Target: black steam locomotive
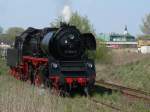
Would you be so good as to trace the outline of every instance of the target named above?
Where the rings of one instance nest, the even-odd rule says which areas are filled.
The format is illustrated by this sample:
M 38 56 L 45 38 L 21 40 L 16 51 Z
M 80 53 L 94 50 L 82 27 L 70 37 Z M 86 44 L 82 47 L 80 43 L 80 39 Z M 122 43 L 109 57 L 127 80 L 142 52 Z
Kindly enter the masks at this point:
M 10 49 L 8 49 L 7 54 L 7 63 L 10 67 L 10 69 L 11 75 L 20 80 L 27 81 L 38 86 L 44 85 L 45 86 L 50 88 L 54 88 L 60 90 L 70 91 L 74 88 L 82 88 L 87 93 L 90 91 L 94 84 L 96 75 L 95 71 L 95 67 L 94 60 L 88 58 L 87 51 L 90 50 L 95 50 L 96 48 L 96 41 L 94 36 L 90 33 L 82 33 L 74 26 L 72 26 L 64 23 L 58 28 L 47 28 L 41 29 L 29 28 L 20 35 L 21 36 L 16 37 L 14 48 Z

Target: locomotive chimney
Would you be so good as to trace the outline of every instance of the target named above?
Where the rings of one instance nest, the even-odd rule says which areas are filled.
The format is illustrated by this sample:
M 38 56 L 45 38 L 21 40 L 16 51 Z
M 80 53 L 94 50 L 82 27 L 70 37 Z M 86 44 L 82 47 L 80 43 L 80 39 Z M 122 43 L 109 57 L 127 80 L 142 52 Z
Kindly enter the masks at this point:
M 65 27 L 69 26 L 69 24 L 65 22 L 60 22 L 60 27 Z

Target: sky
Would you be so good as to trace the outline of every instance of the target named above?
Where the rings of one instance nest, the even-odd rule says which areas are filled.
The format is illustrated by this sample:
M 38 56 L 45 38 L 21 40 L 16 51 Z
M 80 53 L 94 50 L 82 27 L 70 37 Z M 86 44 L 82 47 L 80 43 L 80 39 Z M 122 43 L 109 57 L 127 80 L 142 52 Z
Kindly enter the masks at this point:
M 136 36 L 137 35 L 141 34 L 140 27 L 142 23 L 142 19 L 144 18 L 146 14 L 150 13 L 150 1 L 148 0 L 0 0 L 0 26 L 4 28 L 4 30 L 6 30 L 10 27 L 16 26 L 25 28 L 30 27 L 41 28 L 49 26 L 51 22 L 55 20 L 58 16 L 60 16 L 62 10 L 65 4 L 69 4 L 70 5 L 72 10 L 77 12 L 83 16 L 87 16 L 88 17 L 97 33 L 108 33 L 110 32 L 123 33 L 125 25 L 127 25 L 129 33 Z

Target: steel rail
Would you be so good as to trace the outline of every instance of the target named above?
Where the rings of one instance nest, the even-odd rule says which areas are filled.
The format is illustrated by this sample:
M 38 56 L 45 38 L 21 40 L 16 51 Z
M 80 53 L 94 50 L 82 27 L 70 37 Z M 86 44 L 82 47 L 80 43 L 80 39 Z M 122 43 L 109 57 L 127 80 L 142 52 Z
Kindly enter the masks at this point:
M 100 86 L 114 90 L 120 91 L 122 93 L 133 97 L 145 100 L 150 101 L 150 93 L 148 92 L 143 91 L 131 88 L 120 85 L 114 83 L 101 80 L 97 81 L 96 80 L 96 84 L 100 85 Z
M 105 103 L 106 102 L 101 102 L 95 99 L 91 98 L 90 97 L 90 101 L 91 101 L 97 105 L 101 105 L 102 106 L 103 105 L 104 106 L 112 109 L 120 112 L 121 110 L 121 109 L 111 104 Z

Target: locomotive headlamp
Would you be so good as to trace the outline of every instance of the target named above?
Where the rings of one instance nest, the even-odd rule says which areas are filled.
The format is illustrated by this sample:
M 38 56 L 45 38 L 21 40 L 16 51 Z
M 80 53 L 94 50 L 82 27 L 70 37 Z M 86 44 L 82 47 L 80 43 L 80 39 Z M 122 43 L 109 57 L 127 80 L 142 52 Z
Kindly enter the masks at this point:
M 58 68 L 58 64 L 57 63 L 53 63 L 51 64 L 53 68 Z
M 93 64 L 89 63 L 87 63 L 87 66 L 90 68 L 94 67 L 93 66 Z

